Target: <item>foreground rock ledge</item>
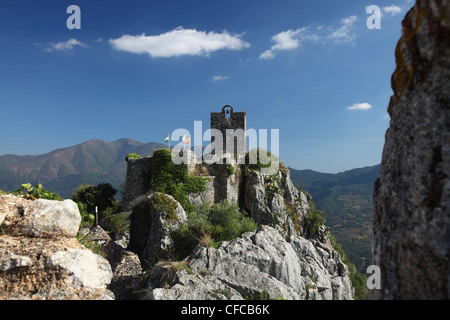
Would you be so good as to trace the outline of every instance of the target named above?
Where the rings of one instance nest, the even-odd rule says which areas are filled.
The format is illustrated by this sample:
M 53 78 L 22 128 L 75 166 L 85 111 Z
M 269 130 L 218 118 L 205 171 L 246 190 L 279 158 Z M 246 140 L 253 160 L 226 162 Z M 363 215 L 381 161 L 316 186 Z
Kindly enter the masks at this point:
M 114 298 L 105 287 L 111 282 L 112 274 L 111 267 L 107 260 L 85 248 L 75 237 L 81 220 L 78 208 L 74 202 L 70 200 L 61 201 L 39 200 L 32 201 L 10 195 L 0 196 L 0 299 L 5 300 L 17 299 L 22 300 L 34 299 L 39 300 L 86 300 L 109 299 Z
M 301 237 L 293 237 L 289 243 L 273 227 L 263 226 L 254 232 L 246 233 L 242 237 L 229 241 L 225 241 L 216 249 L 198 246 L 187 259 L 177 265 L 169 264 L 157 267 L 148 278 L 143 290 L 141 299 L 158 300 L 241 300 L 247 298 L 262 298 L 296 300 L 310 299 L 315 300 L 329 299 L 344 300 L 353 298 L 353 290 L 347 268 L 342 262 L 337 252 L 317 241 L 311 241 Z
M 0 239 L 0 299 L 48 299 L 53 300 L 72 299 L 95 300 L 105 298 L 106 285 L 110 282 L 112 275 L 111 267 L 107 261 L 84 247 L 74 238 L 48 239 L 42 238 L 12 237 L 2 235 Z

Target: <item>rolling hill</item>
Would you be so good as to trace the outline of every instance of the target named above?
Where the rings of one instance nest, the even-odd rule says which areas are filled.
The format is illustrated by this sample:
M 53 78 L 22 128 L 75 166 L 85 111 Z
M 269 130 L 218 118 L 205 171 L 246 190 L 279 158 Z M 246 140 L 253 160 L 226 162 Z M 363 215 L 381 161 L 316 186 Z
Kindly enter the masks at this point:
M 365 273 L 367 266 L 371 264 L 371 252 L 372 218 L 371 214 L 372 196 L 374 183 L 379 173 L 380 165 L 373 166 L 355 169 L 335 174 L 322 173 L 310 170 L 299 170 L 291 169 L 291 179 L 298 186 L 303 188 L 311 194 L 318 209 L 323 210 L 326 220 L 326 224 L 351 261 L 361 273 Z
M 126 163 L 124 159 L 128 153 L 134 152 L 144 156 L 151 155 L 154 149 L 167 147 L 163 144 L 151 142 L 146 144 L 130 139 L 122 139 L 112 142 L 95 139 L 70 147 L 58 149 L 44 155 L 28 155 L 24 156 L 10 155 L 0 156 L 0 189 L 7 190 L 14 190 L 20 187 L 21 183 L 29 182 L 33 184 L 40 183 L 47 189 L 58 193 L 68 199 L 79 185 L 88 183 L 97 184 L 103 182 L 110 182 L 116 189 L 120 189 L 124 182 L 126 171 Z

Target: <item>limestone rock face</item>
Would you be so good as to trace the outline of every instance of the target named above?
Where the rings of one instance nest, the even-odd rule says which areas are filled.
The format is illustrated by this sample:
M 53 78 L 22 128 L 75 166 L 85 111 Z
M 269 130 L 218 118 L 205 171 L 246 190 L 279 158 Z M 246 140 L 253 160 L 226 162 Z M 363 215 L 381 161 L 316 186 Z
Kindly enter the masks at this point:
M 30 201 L 8 195 L 0 196 L 0 224 L 3 223 L 8 229 L 7 233 L 10 234 L 34 237 L 53 237 L 57 236 L 70 237 L 76 237 L 81 219 L 77 205 L 72 200 L 56 201 L 40 199 L 34 201 Z
M 248 233 L 236 239 L 224 242 L 216 249 L 198 246 L 184 262 L 186 267 L 181 271 L 174 271 L 170 268 L 158 268 L 149 278 L 144 291 L 143 299 L 168 299 L 172 300 L 179 299 L 229 299 L 238 300 L 246 298 L 282 298 L 291 300 L 310 299 L 352 299 L 353 292 L 347 269 L 342 263 L 338 254 L 333 250 L 297 236 L 292 243 L 287 242 L 273 227 L 263 226 L 254 232 Z
M 450 299 L 450 231 L 450 79 L 450 0 L 418 0 L 403 21 L 402 36 L 398 43 L 396 51 L 396 69 L 392 77 L 392 87 L 395 93 L 391 98 L 388 110 L 391 120 L 384 146 L 380 176 L 375 185 L 373 204 L 373 221 L 374 225 L 373 248 L 373 264 L 379 265 L 381 273 L 381 289 L 369 293 L 372 298 L 385 299 Z
M 292 182 L 289 169 L 283 165 L 277 175 L 265 176 L 256 170 L 249 173 L 245 181 L 245 207 L 248 211 L 250 216 L 257 222 L 261 224 L 275 225 L 282 235 L 287 238 L 291 235 L 300 235 L 305 236 L 303 229 L 304 221 L 309 209 L 309 204 L 305 194 L 297 189 Z
M 106 288 L 110 281 L 112 276 L 111 268 L 107 260 L 85 248 L 74 238 L 45 239 L 47 238 L 11 237 L 3 234 L 0 238 L 0 299 L 10 300 L 15 299 L 26 300 L 30 299 L 49 300 L 74 299 L 91 300 L 104 299 L 108 297 Z
M 186 213 L 180 204 L 172 196 L 156 192 L 147 197 L 143 197 L 141 201 L 133 208 L 130 217 L 130 238 L 129 249 L 138 254 L 141 260 L 145 264 L 151 265 L 166 257 L 166 250 L 170 244 L 169 229 L 174 228 L 180 223 L 186 220 Z M 159 203 L 161 201 L 164 203 Z
M 77 205 L 70 200 L 62 201 L 38 200 L 33 201 L 9 195 L 0 196 L 0 214 L 2 234 L 0 236 L 0 299 L 101 299 L 112 299 L 106 286 L 111 282 L 112 272 L 108 261 L 87 249 L 75 238 L 81 219 Z

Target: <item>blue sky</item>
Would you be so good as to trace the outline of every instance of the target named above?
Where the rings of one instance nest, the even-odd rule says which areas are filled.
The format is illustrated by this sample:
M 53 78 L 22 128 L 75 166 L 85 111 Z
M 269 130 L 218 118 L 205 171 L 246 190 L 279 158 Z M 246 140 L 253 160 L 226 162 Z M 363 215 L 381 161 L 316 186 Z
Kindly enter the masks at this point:
M 144 1 L 79 0 L 63 1 L 0 0 L 0 154 L 40 154 L 93 139 L 113 141 L 123 138 L 131 138 L 143 142 L 163 142 L 164 135 L 178 128 L 185 128 L 193 132 L 194 121 L 203 120 L 203 130 L 209 129 L 209 112 L 219 112 L 224 105 L 232 105 L 236 111 L 247 111 L 247 128 L 280 130 L 280 157 L 288 166 L 298 169 L 311 169 L 323 172 L 337 172 L 380 163 L 385 133 L 390 123 L 386 111 L 391 94 L 390 77 L 395 68 L 394 50 L 401 33 L 401 20 L 413 4 L 411 0 L 275 1 L 260 0 Z M 75 4 L 81 9 L 81 29 L 68 29 L 66 23 L 71 14 L 66 13 L 67 6 Z M 377 5 L 381 10 L 381 29 L 368 29 L 366 21 L 372 15 L 365 12 L 368 5 Z

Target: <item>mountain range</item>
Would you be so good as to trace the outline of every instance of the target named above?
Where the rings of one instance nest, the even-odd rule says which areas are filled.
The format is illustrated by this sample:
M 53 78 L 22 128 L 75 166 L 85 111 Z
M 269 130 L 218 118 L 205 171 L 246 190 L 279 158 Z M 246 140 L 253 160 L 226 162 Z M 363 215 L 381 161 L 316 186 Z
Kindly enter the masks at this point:
M 77 187 L 81 184 L 97 184 L 103 182 L 107 182 L 120 191 L 125 180 L 126 170 L 126 164 L 125 159 L 126 155 L 133 152 L 143 156 L 150 156 L 154 149 L 166 147 L 164 144 L 152 142 L 146 144 L 132 139 L 121 139 L 110 143 L 99 139 L 95 139 L 70 147 L 58 149 L 46 154 L 21 156 L 15 155 L 6 155 L 0 156 L 0 189 L 7 190 L 15 190 L 23 183 L 29 182 L 33 185 L 40 182 L 46 189 L 57 193 L 66 198 L 70 198 Z
M 136 153 L 144 157 L 151 155 L 154 149 L 165 148 L 165 144 L 152 142 L 148 143 L 139 142 L 132 139 L 122 139 L 112 142 L 95 139 L 70 147 L 58 149 L 42 155 L 6 155 L 0 156 L 0 190 L 16 190 L 24 183 L 36 184 L 41 183 L 45 189 L 59 194 L 64 198 L 70 198 L 77 187 L 83 184 L 96 184 L 107 182 L 117 189 L 120 198 L 126 174 L 126 155 L 130 153 Z M 355 169 L 335 174 L 323 173 L 311 170 L 301 170 L 291 169 L 291 178 L 294 183 L 311 194 L 317 208 L 324 211 L 327 225 L 350 259 L 360 272 L 364 272 L 371 260 L 370 244 L 372 231 L 371 226 L 371 204 L 374 180 L 378 177 L 380 165 Z
M 359 272 L 364 273 L 371 262 L 372 215 L 371 212 L 374 183 L 378 176 L 380 169 L 380 164 L 372 166 L 350 170 L 336 174 L 322 173 L 310 170 L 300 170 L 290 169 L 292 181 L 297 185 L 310 193 L 317 208 L 323 211 L 326 219 L 326 224 L 337 241 L 342 247 L 350 260 L 355 266 Z

